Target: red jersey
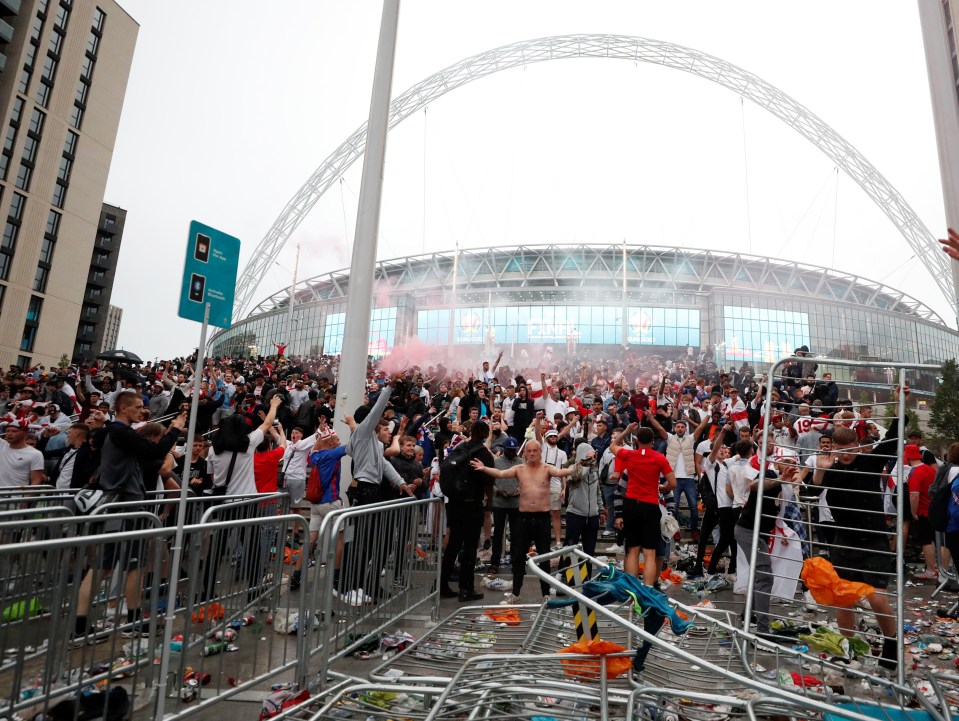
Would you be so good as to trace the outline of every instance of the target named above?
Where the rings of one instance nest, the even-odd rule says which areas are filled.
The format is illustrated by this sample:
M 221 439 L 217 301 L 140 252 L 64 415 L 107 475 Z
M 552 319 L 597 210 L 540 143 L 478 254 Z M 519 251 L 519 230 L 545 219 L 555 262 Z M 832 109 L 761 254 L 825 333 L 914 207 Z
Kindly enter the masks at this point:
M 908 489 L 910 493 L 919 492 L 917 512 L 917 516 L 924 516 L 928 517 L 929 513 L 930 501 L 929 490 L 935 479 L 936 472 L 934 466 L 922 463 L 920 465 L 913 467 L 908 477 Z
M 627 488 L 625 494 L 625 498 L 659 505 L 659 488 L 661 476 L 672 472 L 672 468 L 664 455 L 649 448 L 643 448 L 636 450 L 621 448 L 616 455 L 618 471 L 621 467 L 627 474 Z
M 274 493 L 278 491 L 278 474 L 279 464 L 285 453 L 285 448 L 278 447 L 269 451 L 254 453 L 254 478 L 258 493 Z

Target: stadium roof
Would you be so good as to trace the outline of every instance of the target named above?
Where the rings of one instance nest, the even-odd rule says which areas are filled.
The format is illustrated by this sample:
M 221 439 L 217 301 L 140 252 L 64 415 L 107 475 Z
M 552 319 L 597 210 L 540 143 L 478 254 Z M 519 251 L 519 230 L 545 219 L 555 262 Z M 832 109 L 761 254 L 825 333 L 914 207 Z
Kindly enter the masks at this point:
M 669 247 L 625 245 L 627 290 L 664 290 L 703 294 L 714 290 L 736 290 L 862 306 L 911 316 L 946 326 L 938 313 L 909 295 L 878 282 L 815 265 L 737 253 Z M 455 257 L 457 294 L 517 290 L 622 290 L 624 245 L 562 245 L 549 244 L 499 248 L 471 249 L 410 256 L 377 262 L 374 282 L 391 293 L 440 291 L 452 289 Z M 295 304 L 346 300 L 351 269 L 347 268 L 317 275 L 297 283 Z M 290 296 L 288 287 L 262 300 L 247 317 L 287 308 Z

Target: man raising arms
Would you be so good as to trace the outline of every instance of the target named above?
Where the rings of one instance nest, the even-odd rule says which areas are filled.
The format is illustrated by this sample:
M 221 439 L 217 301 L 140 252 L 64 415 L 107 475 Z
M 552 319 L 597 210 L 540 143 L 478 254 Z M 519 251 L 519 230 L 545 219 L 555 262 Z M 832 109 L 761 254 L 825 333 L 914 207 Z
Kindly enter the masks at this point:
M 653 431 L 647 427 L 640 428 L 636 433 L 638 448 L 634 451 L 621 445 L 624 436 L 636 430 L 637 424 L 633 423 L 611 441 L 610 450 L 627 475 L 627 483 L 621 517 L 616 519 L 616 527 L 625 529 L 626 558 L 624 568 L 627 573 L 638 576 L 639 566 L 639 552 L 642 547 L 644 559 L 643 583 L 651 587 L 656 583 L 659 573 L 656 557 L 660 536 L 660 521 L 662 516 L 659 503 L 659 493 L 676 488 L 676 479 L 666 457 L 652 449 Z
M 523 455 L 526 463 L 503 470 L 485 466 L 479 459 L 471 461 L 471 468 L 496 478 L 516 478 L 519 482 L 519 516 L 518 531 L 511 540 L 511 549 L 513 580 L 512 592 L 502 604 L 509 605 L 517 603 L 521 592 L 525 574 L 527 557 L 526 553 L 531 543 L 535 544 L 537 553 L 541 555 L 550 552 L 550 477 L 562 478 L 571 475 L 578 464 L 568 468 L 556 468 L 542 462 L 542 448 L 536 440 L 530 440 L 525 444 Z M 544 596 L 548 596 L 549 588 L 545 581 L 541 581 L 541 589 Z M 539 566 L 548 574 L 550 565 L 546 562 Z

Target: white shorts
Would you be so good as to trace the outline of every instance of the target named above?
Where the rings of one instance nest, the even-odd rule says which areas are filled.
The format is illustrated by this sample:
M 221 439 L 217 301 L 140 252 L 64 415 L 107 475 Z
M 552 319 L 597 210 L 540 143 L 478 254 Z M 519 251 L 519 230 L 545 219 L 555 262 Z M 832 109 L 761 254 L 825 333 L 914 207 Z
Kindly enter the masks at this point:
M 555 491 L 551 490 L 550 495 L 550 511 L 557 511 L 561 510 L 562 506 L 562 490 L 557 490 Z
M 311 504 L 310 509 L 310 532 L 319 532 L 324 518 L 330 513 L 344 507 L 342 499 L 338 499 L 332 502 L 324 504 Z

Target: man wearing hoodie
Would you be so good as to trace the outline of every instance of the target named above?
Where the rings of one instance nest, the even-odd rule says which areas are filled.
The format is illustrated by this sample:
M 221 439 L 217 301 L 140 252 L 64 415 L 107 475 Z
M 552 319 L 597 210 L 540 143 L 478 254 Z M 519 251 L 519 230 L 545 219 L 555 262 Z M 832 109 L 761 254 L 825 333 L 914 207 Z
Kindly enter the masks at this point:
M 586 554 L 594 556 L 600 524 L 604 524 L 606 515 L 603 490 L 595 451 L 588 442 L 581 441 L 576 448 L 575 457 L 577 471 L 567 479 L 568 499 L 566 515 L 566 531 L 565 546 L 571 546 L 581 543 Z

